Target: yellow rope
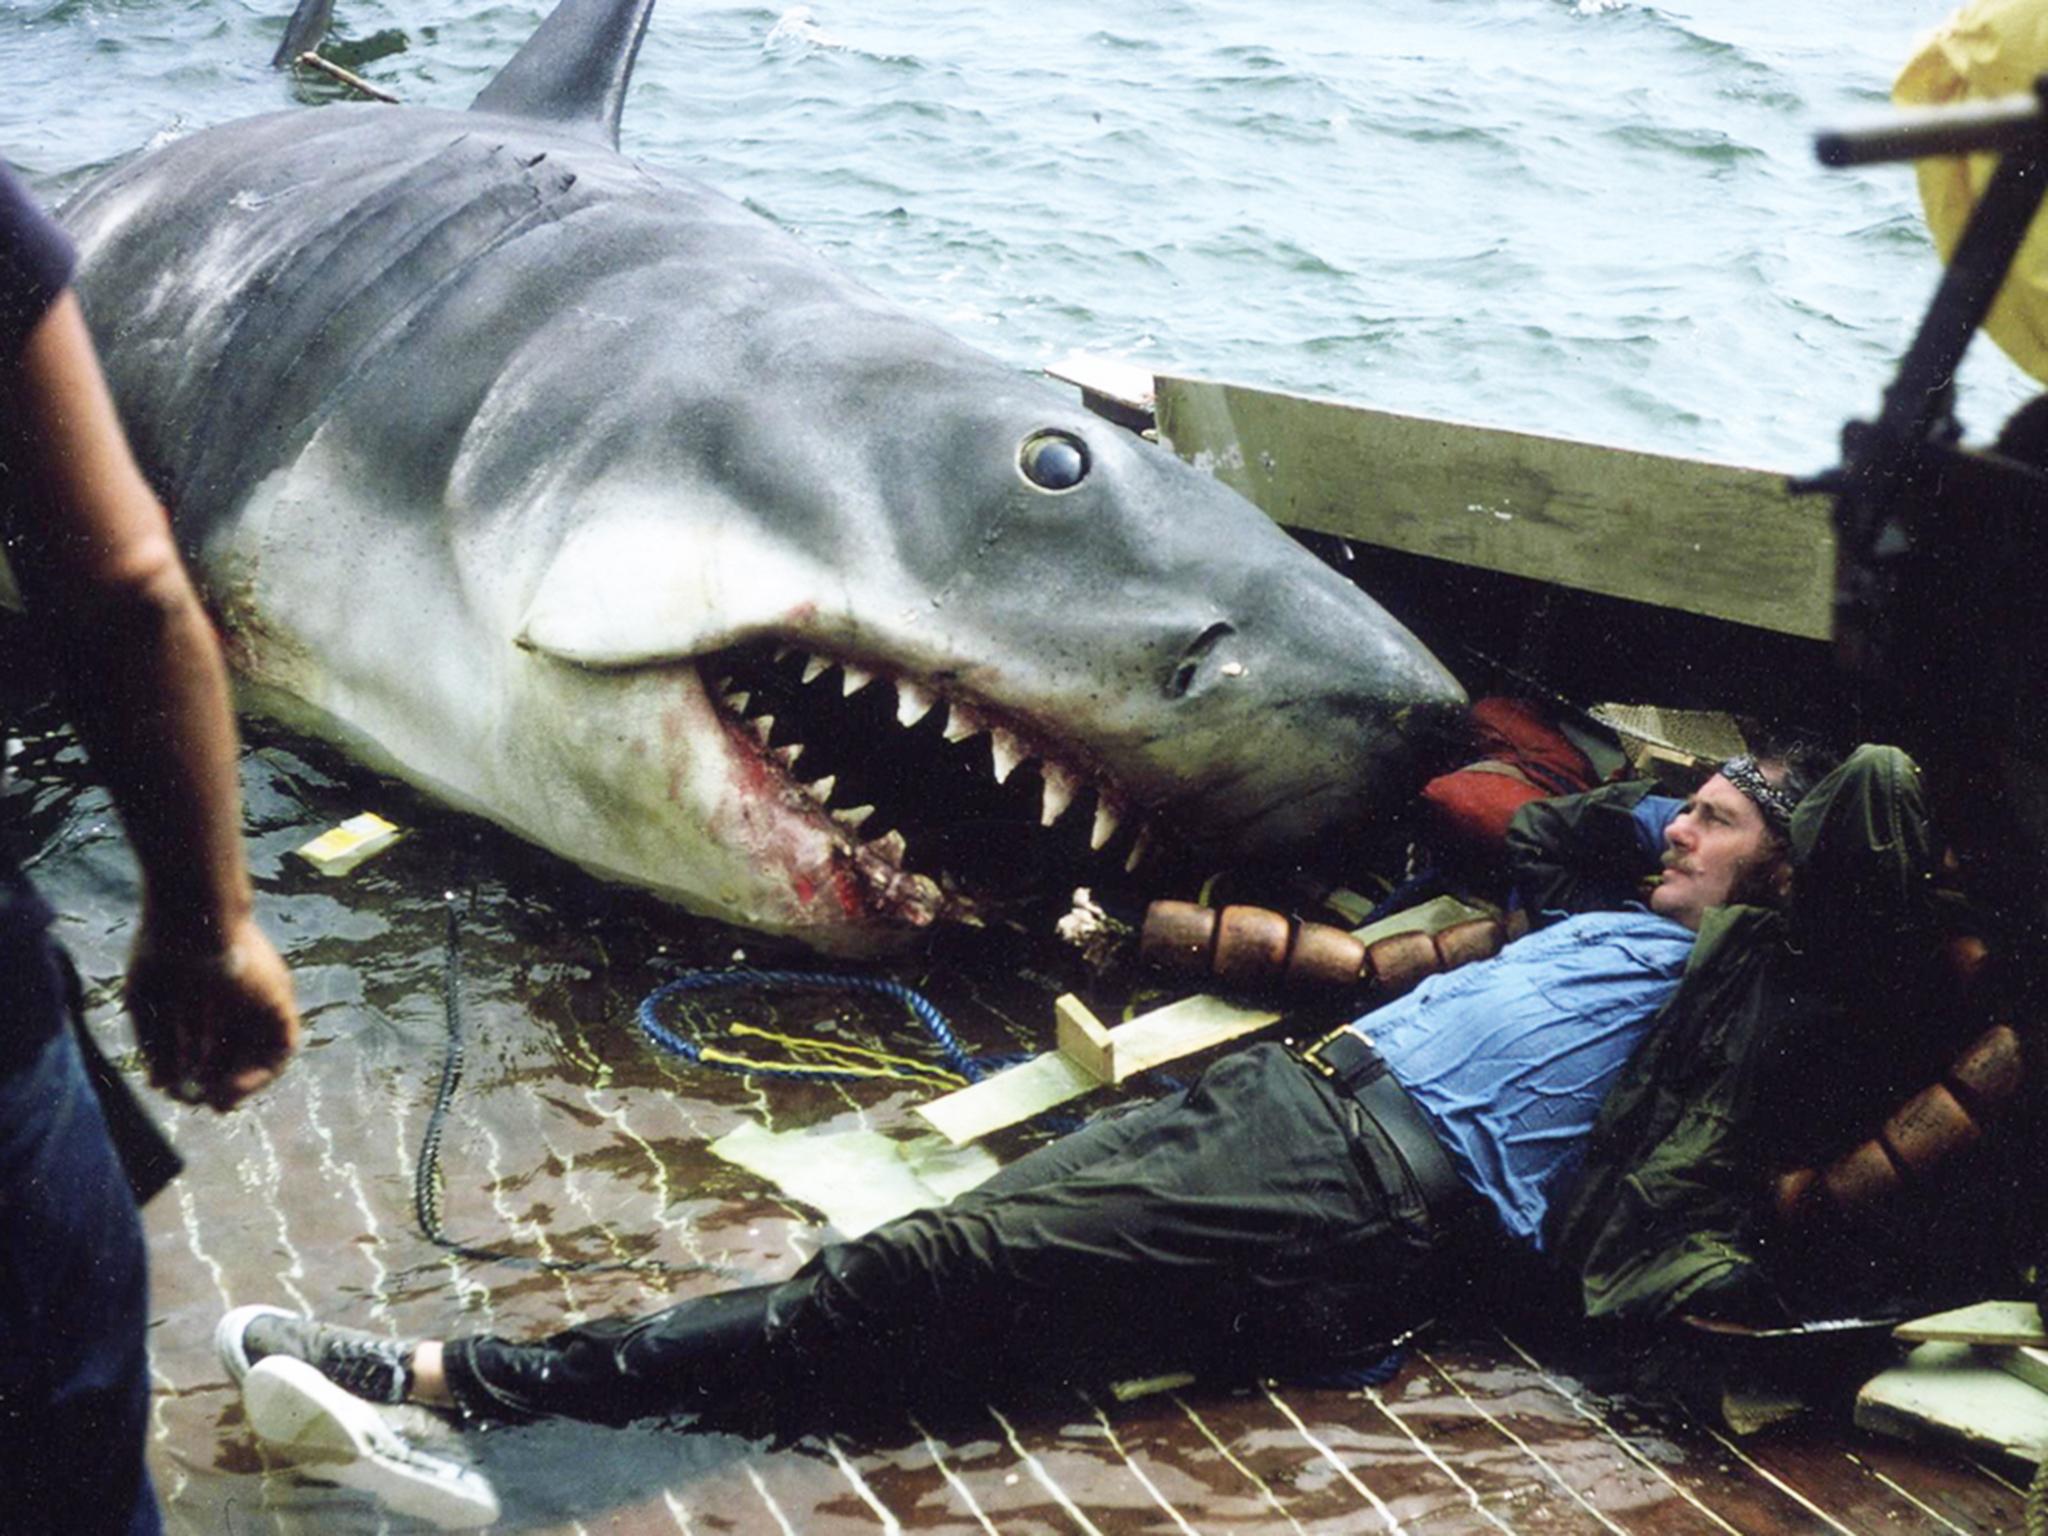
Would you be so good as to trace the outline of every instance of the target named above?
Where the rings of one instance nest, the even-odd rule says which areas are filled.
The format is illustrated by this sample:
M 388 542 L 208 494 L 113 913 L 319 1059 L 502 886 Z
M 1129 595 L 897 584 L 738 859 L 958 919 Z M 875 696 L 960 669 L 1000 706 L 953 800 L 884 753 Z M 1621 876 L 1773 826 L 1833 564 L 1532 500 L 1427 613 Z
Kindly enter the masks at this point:
M 2048 1459 L 2038 1466 L 2026 1497 L 2024 1518 L 2026 1536 L 2048 1536 Z
M 959 1073 L 917 1059 L 905 1057 L 870 1047 L 777 1033 L 741 1022 L 733 1022 L 728 1027 L 729 1033 L 757 1038 L 780 1045 L 797 1052 L 814 1052 L 820 1055 L 842 1055 L 857 1059 L 864 1058 L 889 1064 L 915 1074 L 939 1076 L 960 1082 Z
M 864 1079 L 905 1081 L 924 1085 L 965 1086 L 967 1080 L 958 1073 L 945 1068 L 871 1048 L 788 1035 L 737 1022 L 726 1026 L 730 1035 L 752 1037 L 783 1047 L 795 1056 L 812 1060 L 772 1061 L 728 1051 L 706 1044 L 699 1048 L 700 1060 L 767 1074 L 800 1075 L 823 1069 Z

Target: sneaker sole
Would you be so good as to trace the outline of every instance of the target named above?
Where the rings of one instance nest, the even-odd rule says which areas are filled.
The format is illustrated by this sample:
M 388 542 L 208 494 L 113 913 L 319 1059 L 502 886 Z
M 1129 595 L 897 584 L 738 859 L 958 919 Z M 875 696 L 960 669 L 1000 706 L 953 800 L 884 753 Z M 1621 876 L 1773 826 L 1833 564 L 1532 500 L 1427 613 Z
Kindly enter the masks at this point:
M 501 1511 L 493 1488 L 480 1473 L 412 1448 L 384 1422 L 376 1406 L 345 1391 L 302 1360 L 272 1355 L 249 1367 L 242 1387 L 249 1425 L 260 1438 L 283 1453 L 308 1474 L 374 1495 L 392 1510 L 447 1529 L 470 1529 L 495 1523 Z

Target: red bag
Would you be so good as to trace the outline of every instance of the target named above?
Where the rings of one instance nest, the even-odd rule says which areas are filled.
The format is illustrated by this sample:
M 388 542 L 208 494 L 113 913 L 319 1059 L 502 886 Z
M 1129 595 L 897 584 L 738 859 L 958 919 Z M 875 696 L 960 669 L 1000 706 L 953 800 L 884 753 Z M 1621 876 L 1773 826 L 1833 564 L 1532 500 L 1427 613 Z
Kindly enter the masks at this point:
M 1504 853 L 1508 824 L 1517 808 L 1532 801 L 1592 789 L 1598 782 L 1593 764 L 1558 728 L 1543 707 L 1525 700 L 1495 697 L 1474 701 L 1470 711 L 1482 757 L 1466 766 L 1431 780 L 1421 793 L 1431 821 L 1448 846 L 1469 854 L 1496 856 Z

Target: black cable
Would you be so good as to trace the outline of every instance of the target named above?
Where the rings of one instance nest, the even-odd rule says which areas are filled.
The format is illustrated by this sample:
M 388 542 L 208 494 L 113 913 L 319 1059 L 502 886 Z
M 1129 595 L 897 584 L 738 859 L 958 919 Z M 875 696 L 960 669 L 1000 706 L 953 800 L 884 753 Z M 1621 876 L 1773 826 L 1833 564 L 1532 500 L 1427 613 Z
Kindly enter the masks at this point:
M 439 1247 L 472 1261 L 499 1263 L 518 1268 L 552 1273 L 633 1271 L 668 1274 L 711 1274 L 739 1282 L 751 1278 L 725 1266 L 705 1260 L 679 1264 L 657 1259 L 604 1260 L 547 1258 L 508 1253 L 463 1242 L 447 1235 L 442 1224 L 440 1150 L 446 1118 L 462 1076 L 466 1049 L 461 990 L 460 927 L 456 892 L 447 892 L 443 989 L 447 1044 L 438 1090 L 423 1135 L 414 1175 L 414 1211 L 420 1233 Z

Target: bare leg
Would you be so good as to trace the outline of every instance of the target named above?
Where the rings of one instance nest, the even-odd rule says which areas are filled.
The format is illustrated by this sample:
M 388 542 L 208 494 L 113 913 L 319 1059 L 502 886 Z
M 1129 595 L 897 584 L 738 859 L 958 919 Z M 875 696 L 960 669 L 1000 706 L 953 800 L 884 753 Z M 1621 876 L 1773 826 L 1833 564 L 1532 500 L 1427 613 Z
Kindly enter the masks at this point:
M 439 1340 L 425 1340 L 416 1346 L 412 1359 L 412 1380 L 409 1396 L 418 1403 L 440 1409 L 452 1409 L 457 1407 L 448 1387 L 443 1366 L 443 1346 Z

